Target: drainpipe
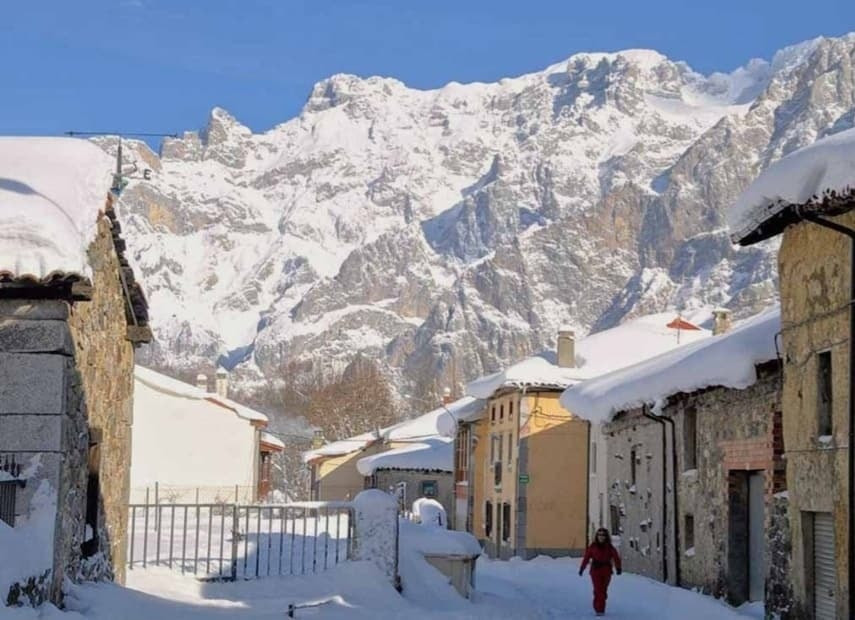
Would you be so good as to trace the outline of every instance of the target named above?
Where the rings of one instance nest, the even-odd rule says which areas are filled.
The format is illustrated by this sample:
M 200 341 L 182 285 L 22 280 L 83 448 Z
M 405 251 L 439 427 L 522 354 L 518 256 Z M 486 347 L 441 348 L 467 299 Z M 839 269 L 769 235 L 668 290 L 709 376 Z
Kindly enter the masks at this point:
M 587 470 L 585 478 L 586 482 L 586 499 L 585 522 L 585 548 L 587 548 L 591 542 L 589 539 L 590 525 L 590 490 L 591 468 L 591 422 L 587 421 Z
M 642 406 L 642 415 L 647 418 L 653 420 L 661 426 L 662 434 L 662 498 L 663 502 L 662 511 L 662 545 L 663 567 L 663 582 L 668 583 L 667 530 L 667 462 L 665 457 L 666 447 L 666 438 L 665 423 L 660 417 L 650 414 L 646 404 Z
M 838 223 L 805 211 L 798 206 L 796 212 L 802 219 L 850 237 L 850 290 L 849 313 L 849 353 L 848 436 L 848 575 L 848 606 L 850 617 L 855 609 L 855 545 L 853 545 L 853 536 L 855 536 L 855 506 L 853 500 L 853 481 L 855 481 L 855 455 L 853 455 L 853 446 L 855 446 L 855 343 L 853 339 L 855 335 L 855 230 L 846 227 Z
M 672 480 L 672 497 L 674 513 L 674 533 L 675 571 L 675 585 L 680 586 L 681 574 L 681 567 L 679 543 L 680 537 L 680 524 L 678 504 L 677 468 L 676 425 L 672 418 L 664 416 L 657 416 L 670 425 L 671 431 Z

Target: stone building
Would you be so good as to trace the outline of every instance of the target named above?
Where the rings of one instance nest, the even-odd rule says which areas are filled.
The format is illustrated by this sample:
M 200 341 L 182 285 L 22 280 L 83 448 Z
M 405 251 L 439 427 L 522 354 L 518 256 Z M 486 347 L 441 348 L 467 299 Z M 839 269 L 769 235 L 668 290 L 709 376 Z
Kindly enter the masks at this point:
M 590 425 L 558 401 L 566 387 L 616 368 L 627 366 L 678 345 L 680 336 L 687 342 L 710 335 L 684 321 L 675 323 L 673 314 L 658 314 L 635 319 L 617 327 L 588 336 L 577 343 L 572 329 L 559 330 L 556 352 L 544 352 L 468 384 L 467 393 L 486 401 L 485 409 L 462 420 L 457 433 L 457 445 L 468 445 L 469 453 L 459 449 L 455 474 L 459 489 L 466 489 L 468 515 L 455 514 L 455 528 L 465 522 L 473 535 L 482 540 L 488 553 L 495 557 L 581 554 L 589 539 L 592 523 L 600 519 L 601 475 L 595 475 L 602 451 Z
M 781 513 L 780 502 L 786 491 L 781 423 L 781 374 L 776 345 L 780 314 L 774 309 L 745 322 L 731 332 L 681 347 L 631 368 L 576 385 L 565 393 L 564 401 L 585 416 L 604 423 L 608 449 L 610 528 L 620 540 L 625 569 L 685 587 L 697 588 L 738 605 L 746 601 L 765 601 L 768 609 L 778 609 L 789 597 L 787 544 L 781 544 L 781 532 L 787 529 L 786 515 Z
M 855 130 L 847 130 L 792 153 L 767 169 L 745 192 L 727 215 L 734 241 L 746 246 L 778 235 L 782 236 L 778 257 L 782 322 L 781 341 L 784 354 L 782 411 L 787 470 L 793 593 L 788 617 L 852 618 L 849 558 L 851 554 L 850 507 L 852 500 L 852 483 L 847 472 L 850 458 L 852 395 L 850 359 L 851 336 L 849 318 L 851 310 L 852 243 L 842 231 L 855 229 Z
M 410 510 L 415 500 L 423 497 L 437 500 L 445 510 L 449 519 L 454 508 L 453 455 L 453 439 L 445 437 L 435 437 L 417 441 L 409 445 L 364 457 L 357 462 L 357 467 L 361 474 L 367 478 L 366 486 L 391 492 L 396 495 L 404 510 Z
M 7 580 L 0 584 L 0 600 L 7 604 L 37 604 L 45 600 L 61 602 L 63 579 L 123 579 L 129 484 L 134 353 L 136 344 L 150 340 L 145 299 L 124 254 L 125 246 L 110 196 L 112 160 L 87 140 L 48 138 L 4 138 L 0 140 L 0 465 L 0 492 L 5 513 L 0 515 L 0 543 Z

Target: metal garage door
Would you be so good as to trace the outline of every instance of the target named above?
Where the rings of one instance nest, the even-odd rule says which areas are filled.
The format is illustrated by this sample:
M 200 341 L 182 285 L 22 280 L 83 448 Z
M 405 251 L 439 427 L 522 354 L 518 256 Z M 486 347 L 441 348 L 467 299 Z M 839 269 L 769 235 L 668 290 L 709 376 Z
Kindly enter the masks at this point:
M 816 620 L 834 620 L 836 616 L 836 610 L 835 595 L 837 584 L 835 552 L 835 541 L 833 521 L 830 513 L 814 513 L 813 541 L 814 545 L 814 604 Z

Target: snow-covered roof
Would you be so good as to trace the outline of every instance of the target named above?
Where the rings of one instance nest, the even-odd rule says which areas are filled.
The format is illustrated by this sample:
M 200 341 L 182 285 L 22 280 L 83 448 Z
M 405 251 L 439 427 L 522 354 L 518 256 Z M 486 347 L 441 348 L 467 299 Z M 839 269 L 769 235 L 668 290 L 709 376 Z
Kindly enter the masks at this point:
M 91 270 L 87 257 L 87 249 L 95 238 L 99 211 L 104 208 L 111 184 L 112 160 L 104 151 L 89 141 L 74 138 L 42 137 L 0 137 L 0 276 L 13 279 L 23 278 L 41 282 L 69 276 L 91 279 Z
M 745 244 L 761 240 L 779 233 L 787 225 L 799 220 L 793 207 L 803 205 L 827 206 L 831 213 L 835 210 L 834 200 L 847 195 L 855 202 L 855 129 L 850 129 L 819 140 L 784 157 L 766 169 L 739 197 L 727 214 L 732 241 Z
M 262 431 L 260 434 L 260 441 L 271 446 L 284 450 L 285 444 L 280 439 L 268 432 Z
M 155 390 L 178 397 L 199 400 L 206 400 L 213 403 L 231 410 L 240 417 L 248 420 L 267 423 L 268 419 L 266 415 L 215 393 L 211 393 L 194 386 L 144 367 L 136 365 L 134 369 L 135 380 L 140 382 Z
M 453 439 L 436 437 L 362 458 L 357 463 L 357 469 L 362 475 L 367 476 L 373 475 L 376 470 L 381 469 L 443 471 L 449 472 L 453 471 Z
M 486 400 L 502 388 L 529 389 L 549 389 L 562 390 L 576 383 L 637 362 L 685 343 L 708 337 L 711 333 L 706 329 L 688 330 L 678 330 L 666 326 L 676 318 L 675 312 L 649 315 L 628 321 L 616 327 L 592 334 L 576 343 L 576 367 L 566 368 L 557 366 L 555 352 L 545 352 L 512 365 L 501 371 L 478 379 L 468 384 L 466 390 L 469 395 Z
M 780 309 L 775 307 L 739 324 L 726 333 L 682 346 L 642 362 L 576 385 L 565 391 L 561 397 L 562 405 L 580 417 L 599 422 L 608 421 L 615 412 L 654 403 L 680 392 L 690 392 L 718 385 L 742 390 L 757 381 L 755 365 L 777 358 L 775 336 L 780 330 Z
M 419 441 L 453 433 L 456 424 L 455 420 L 461 415 L 470 415 L 473 411 L 480 412 L 484 406 L 484 402 L 471 397 L 464 397 L 453 402 L 411 419 L 374 431 L 367 432 L 350 438 L 329 443 L 321 447 L 303 453 L 303 461 L 308 462 L 320 457 L 340 456 L 364 449 L 374 442 L 380 440 L 394 442 L 408 442 Z

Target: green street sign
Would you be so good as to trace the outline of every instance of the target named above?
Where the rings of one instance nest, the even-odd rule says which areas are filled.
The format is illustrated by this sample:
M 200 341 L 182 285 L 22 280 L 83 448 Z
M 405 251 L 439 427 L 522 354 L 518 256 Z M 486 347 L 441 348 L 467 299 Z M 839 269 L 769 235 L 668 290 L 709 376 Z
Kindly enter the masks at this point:
M 527 484 L 531 481 L 530 480 L 529 474 L 520 474 L 519 477 L 519 483 L 522 484 Z

